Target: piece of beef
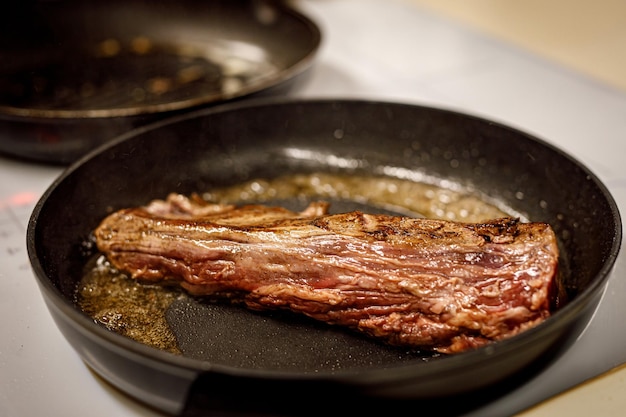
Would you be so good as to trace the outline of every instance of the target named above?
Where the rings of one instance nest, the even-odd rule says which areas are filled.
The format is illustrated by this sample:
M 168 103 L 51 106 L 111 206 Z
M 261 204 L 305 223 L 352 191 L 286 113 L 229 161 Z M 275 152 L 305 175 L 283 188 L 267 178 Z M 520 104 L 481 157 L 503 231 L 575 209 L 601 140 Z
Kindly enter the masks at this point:
M 542 223 L 523 223 L 509 217 L 478 224 L 366 214 L 360 212 L 326 215 L 327 203 L 314 203 L 299 214 L 282 208 L 251 205 L 241 207 L 207 203 L 198 198 L 172 195 L 167 199 L 155 201 L 145 207 L 124 209 L 112 214 L 104 220 L 95 232 L 98 247 L 115 267 L 138 279 L 154 282 L 177 282 L 193 295 L 219 294 L 243 302 L 252 309 L 285 308 L 329 323 L 347 326 L 396 345 L 404 345 L 447 353 L 458 352 L 511 336 L 542 321 L 550 314 L 551 298 L 555 289 L 558 253 L 555 235 L 549 225 Z

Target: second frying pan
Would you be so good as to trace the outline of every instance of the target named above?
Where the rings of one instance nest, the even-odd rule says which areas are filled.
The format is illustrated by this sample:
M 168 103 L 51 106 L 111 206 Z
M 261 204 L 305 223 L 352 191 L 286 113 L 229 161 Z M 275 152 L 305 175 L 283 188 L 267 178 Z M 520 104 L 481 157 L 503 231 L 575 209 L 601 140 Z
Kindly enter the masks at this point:
M 48 162 L 68 164 L 103 142 L 133 128 L 189 109 L 257 94 L 280 94 L 292 88 L 311 65 L 321 41 L 321 33 L 313 21 L 281 1 L 263 0 L 189 0 L 179 1 L 113 0 L 104 2 L 80 0 L 24 1 L 8 5 L 0 18 L 0 151 L 13 155 Z

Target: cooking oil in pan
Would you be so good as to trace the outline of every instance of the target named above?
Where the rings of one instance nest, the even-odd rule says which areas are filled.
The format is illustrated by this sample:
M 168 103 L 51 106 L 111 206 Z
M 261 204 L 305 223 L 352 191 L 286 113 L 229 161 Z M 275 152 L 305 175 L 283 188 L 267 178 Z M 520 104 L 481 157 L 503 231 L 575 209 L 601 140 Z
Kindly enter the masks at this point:
M 434 185 L 387 177 L 350 176 L 326 173 L 315 173 L 289 176 L 270 180 L 258 179 L 226 188 L 207 191 L 202 195 L 205 199 L 215 202 L 261 203 L 280 200 L 309 200 L 353 201 L 370 208 L 409 215 L 460 221 L 475 222 L 506 216 L 519 216 L 519 214 L 508 212 L 474 194 Z M 177 288 L 142 284 L 113 269 L 103 257 L 99 256 L 93 259 L 78 287 L 77 296 L 80 308 L 88 315 L 111 330 L 150 346 L 177 354 L 181 354 L 176 338 L 167 322 L 166 313 L 172 304 L 189 296 Z
M 180 353 L 176 340 L 165 319 L 165 312 L 173 301 L 187 296 L 178 289 L 154 285 L 144 285 L 111 267 L 102 254 L 92 259 L 87 267 L 87 271 L 79 285 L 77 295 L 79 305 L 82 310 L 96 321 L 106 326 L 108 329 L 150 346 L 176 354 Z
M 477 222 L 506 216 L 523 217 L 507 208 L 498 208 L 497 202 L 488 202 L 486 198 L 463 190 L 457 190 L 435 184 L 430 184 L 391 177 L 380 177 L 324 173 L 313 173 L 287 176 L 269 180 L 265 179 L 257 179 L 226 188 L 211 190 L 201 196 L 208 201 L 219 202 L 261 203 L 271 201 L 300 199 L 306 201 L 311 199 L 338 201 L 352 201 L 373 209 L 382 209 L 388 212 L 410 216 L 469 222 Z

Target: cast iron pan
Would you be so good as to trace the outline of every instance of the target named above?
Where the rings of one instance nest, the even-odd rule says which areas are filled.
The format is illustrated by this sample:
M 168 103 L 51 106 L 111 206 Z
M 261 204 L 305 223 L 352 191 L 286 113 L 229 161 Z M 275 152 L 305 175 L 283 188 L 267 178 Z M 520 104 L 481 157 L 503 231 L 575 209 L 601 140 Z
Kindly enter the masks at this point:
M 293 88 L 307 71 L 320 44 L 321 35 L 317 26 L 309 19 L 279 0 L 160 0 L 112 0 L 101 2 L 81 0 L 18 1 L 7 5 L 0 20 L 0 152 L 47 162 L 67 164 L 103 142 L 131 129 L 189 109 L 252 95 L 278 95 Z
M 144 127 L 124 135 L 76 162 L 48 189 L 33 211 L 27 234 L 29 257 L 45 300 L 59 328 L 89 367 L 115 386 L 135 398 L 167 413 L 195 415 L 211 410 L 225 414 L 316 415 L 329 409 L 356 413 L 380 409 L 390 413 L 427 403 L 448 414 L 469 409 L 494 398 L 526 380 L 570 345 L 595 310 L 621 244 L 621 222 L 616 204 L 601 182 L 589 170 L 563 152 L 527 134 L 490 121 L 445 110 L 401 104 L 362 101 L 273 99 L 220 106 Z M 90 252 L 84 246 L 93 228 L 112 210 L 143 204 L 172 192 L 189 193 L 240 183 L 245 180 L 311 172 L 382 175 L 411 178 L 437 178 L 476 189 L 532 220 L 549 222 L 557 232 L 561 253 L 561 272 L 570 300 L 543 324 L 510 339 L 454 356 L 411 353 L 379 345 L 373 341 L 290 316 L 254 313 L 227 306 L 209 306 L 191 301 L 173 305 L 168 312 L 171 327 L 177 334 L 184 355 L 176 355 L 144 345 L 106 329 L 82 313 L 75 303 L 75 290 Z M 379 211 L 366 202 L 336 201 L 335 210 L 358 208 Z M 302 202 L 288 199 L 283 203 L 296 205 Z

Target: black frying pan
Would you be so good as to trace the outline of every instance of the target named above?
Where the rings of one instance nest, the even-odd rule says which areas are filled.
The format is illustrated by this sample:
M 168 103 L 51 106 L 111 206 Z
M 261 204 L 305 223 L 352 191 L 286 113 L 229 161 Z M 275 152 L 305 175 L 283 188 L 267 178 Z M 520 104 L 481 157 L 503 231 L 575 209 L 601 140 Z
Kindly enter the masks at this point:
M 133 128 L 193 108 L 261 93 L 267 95 L 284 93 L 295 86 L 309 67 L 320 44 L 321 32 L 311 20 L 279 1 L 267 0 L 160 0 L 112 0 L 101 2 L 84 0 L 17 1 L 5 6 L 0 20 L 0 152 L 47 162 L 69 163 L 101 143 Z
M 621 223 L 616 204 L 604 186 L 589 170 L 561 151 L 522 132 L 489 121 L 449 111 L 409 105 L 361 101 L 274 101 L 257 101 L 205 110 L 130 132 L 72 165 L 45 193 L 32 214 L 27 233 L 28 253 L 44 298 L 59 328 L 86 363 L 105 379 L 137 399 L 169 413 L 201 414 L 207 410 L 248 414 L 318 415 L 331 407 L 335 411 L 365 412 L 378 408 L 388 413 L 429 404 L 446 413 L 465 411 L 494 398 L 526 380 L 570 345 L 595 310 L 621 244 Z M 132 341 L 95 323 L 75 306 L 75 288 L 90 254 L 84 244 L 92 230 L 110 210 L 143 204 L 174 191 L 182 193 L 200 192 L 256 178 L 266 178 L 316 171 L 356 175 L 376 173 L 390 177 L 437 178 L 465 187 L 471 187 L 532 220 L 550 222 L 558 236 L 561 252 L 561 273 L 570 301 L 541 325 L 512 338 L 472 351 L 448 357 L 400 352 L 365 339 L 289 316 L 260 315 L 235 308 L 191 302 L 173 305 L 168 313 L 170 324 L 178 334 L 183 355 L 175 355 Z M 339 201 L 345 208 L 365 202 Z

